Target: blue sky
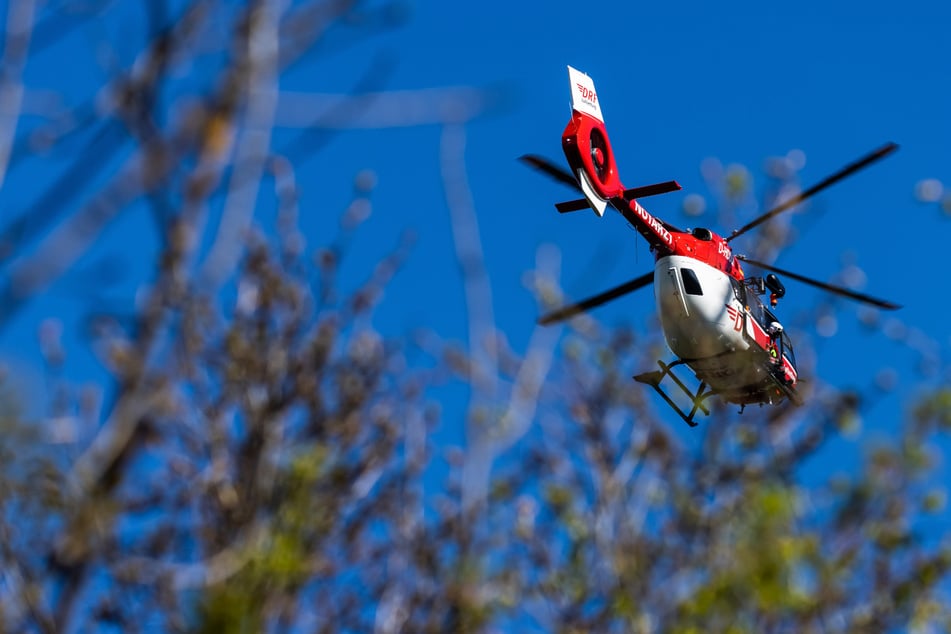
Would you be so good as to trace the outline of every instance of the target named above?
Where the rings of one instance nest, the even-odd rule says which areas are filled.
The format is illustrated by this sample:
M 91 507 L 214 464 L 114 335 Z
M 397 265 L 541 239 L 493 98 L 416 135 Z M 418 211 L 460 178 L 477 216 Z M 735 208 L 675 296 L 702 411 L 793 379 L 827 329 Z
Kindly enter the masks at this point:
M 538 152 L 561 162 L 560 135 L 569 115 L 566 63 L 588 72 L 596 82 L 623 179 L 630 186 L 677 178 L 685 191 L 645 201 L 650 211 L 676 224 L 707 224 L 726 234 L 711 218 L 687 219 L 679 211 L 686 194 L 709 195 L 699 169 L 708 157 L 748 166 L 761 193 L 763 159 L 804 151 L 803 185 L 808 185 L 888 140 L 902 145 L 895 155 L 821 195 L 815 204 L 825 212 L 813 219 L 800 241 L 779 256 L 778 265 L 822 279 L 839 269 L 841 251 L 851 250 L 869 277 L 865 291 L 906 305 L 897 317 L 945 355 L 951 343 L 942 276 L 947 269 L 944 248 L 951 221 L 936 204 L 920 205 L 912 195 L 919 180 L 934 177 L 951 187 L 951 59 L 947 47 L 951 8 L 943 2 L 833 2 L 632 3 L 498 2 L 477 3 L 407 2 L 401 27 L 350 44 L 347 28 L 331 32 L 325 53 L 293 69 L 283 80 L 285 90 L 345 94 L 377 59 L 389 65 L 376 90 L 410 90 L 462 86 L 490 89 L 500 102 L 492 113 L 465 125 L 465 161 L 492 289 L 496 321 L 518 350 L 526 344 L 538 312 L 521 281 L 541 244 L 555 244 L 562 252 L 562 282 L 567 293 L 578 298 L 648 271 L 652 263 L 645 247 L 616 214 L 558 216 L 551 204 L 574 195 L 516 162 L 521 153 Z M 357 234 L 344 272 L 355 285 L 368 274 L 376 258 L 390 250 L 406 228 L 419 234 L 413 255 L 388 292 L 376 325 L 391 335 L 424 325 L 450 338 L 466 338 L 464 299 L 452 247 L 448 210 L 439 179 L 440 125 L 347 131 L 331 136 L 322 151 L 298 166 L 302 229 L 312 247 L 332 238 L 356 174 L 367 168 L 376 174 L 373 214 Z M 880 360 L 904 370 L 916 357 L 886 336 L 861 333 L 854 306 L 842 302 L 837 336 L 821 341 L 817 372 L 830 383 L 866 385 Z M 98 66 L 102 54 L 89 46 L 101 36 L 112 37 L 120 59 L 129 60 L 139 44 L 116 37 L 129 25 L 91 24 L 72 39 L 51 47 L 29 68 L 28 81 L 37 88 L 65 88 L 75 97 L 111 73 Z M 37 322 L 51 316 L 63 318 L 68 338 L 79 332 L 75 317 L 89 302 L 71 292 L 81 275 L 73 272 L 18 315 L 1 336 L 3 354 L 16 367 L 29 367 Z M 81 270 L 116 255 L 125 272 L 124 283 L 104 293 L 118 305 L 129 305 L 147 265 L 134 256 L 150 247 L 144 214 L 114 222 L 101 243 L 78 264 Z M 20 178 L 5 183 L 1 196 L 7 214 L 22 210 L 48 187 L 52 173 L 28 167 Z M 603 321 L 646 328 L 654 300 L 648 289 L 597 311 Z M 791 281 L 781 310 L 816 301 L 813 291 Z M 910 379 L 891 403 L 893 413 L 916 386 Z M 76 378 L 88 371 L 92 360 L 77 350 Z M 133 6 L 129 18 L 142 34 L 143 18 Z M 75 56 L 76 72 L 62 73 L 63 59 Z

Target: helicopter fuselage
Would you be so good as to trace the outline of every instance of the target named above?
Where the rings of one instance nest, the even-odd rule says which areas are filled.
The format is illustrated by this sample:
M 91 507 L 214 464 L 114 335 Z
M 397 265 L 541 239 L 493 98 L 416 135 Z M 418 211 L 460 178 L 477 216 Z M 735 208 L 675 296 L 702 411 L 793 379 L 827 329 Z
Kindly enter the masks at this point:
M 710 413 L 705 401 L 713 395 L 742 406 L 753 403 L 802 402 L 796 388 L 798 378 L 792 345 L 778 320 L 759 298 L 768 292 L 771 307 L 786 293 L 776 273 L 831 293 L 886 310 L 901 308 L 898 304 L 797 274 L 732 252 L 729 242 L 897 149 L 896 143 L 886 144 L 755 218 L 724 238 L 705 228 L 684 231 L 651 214 L 637 200 L 682 189 L 675 180 L 627 189 L 620 180 L 597 92 L 590 77 L 569 66 L 572 115 L 562 135 L 562 145 L 571 173 L 540 157 L 526 154 L 522 160 L 559 181 L 578 188 L 585 198 L 555 204 L 560 214 L 589 207 L 602 217 L 609 205 L 618 211 L 649 245 L 655 257 L 655 270 L 584 300 L 561 307 L 539 319 L 540 325 L 558 322 L 653 283 L 659 318 L 666 342 L 678 359 L 670 363 L 657 360 L 660 370 L 642 372 L 633 378 L 652 387 L 691 427 L 698 412 Z M 661 385 L 669 378 L 689 398 L 690 406 L 684 411 Z M 680 364 L 690 367 L 700 384 L 692 389 L 671 371 Z M 745 277 L 740 261 L 770 273 L 763 277 Z
M 654 289 L 658 312 L 665 339 L 671 351 L 693 370 L 696 376 L 726 401 L 741 404 L 778 402 L 785 397 L 795 397 L 793 389 L 797 379 L 792 346 L 776 320 L 744 282 L 701 260 L 683 255 L 664 255 L 656 259 L 654 274 Z
M 797 377 L 791 346 L 774 316 L 767 315 L 755 292 L 749 292 L 744 273 L 727 240 L 707 229 L 681 230 L 655 217 L 638 202 L 637 197 L 621 183 L 596 93 L 589 77 L 569 67 L 572 90 L 572 116 L 562 135 L 563 150 L 581 189 L 591 207 L 601 216 L 609 203 L 647 240 L 656 258 L 654 283 L 659 313 L 666 341 L 674 354 L 694 371 L 701 384 L 700 391 L 692 397 L 696 408 L 701 404 L 706 387 L 727 401 L 744 405 L 752 403 L 777 403 L 786 398 L 798 400 L 795 388 Z M 645 379 L 657 388 L 655 377 Z

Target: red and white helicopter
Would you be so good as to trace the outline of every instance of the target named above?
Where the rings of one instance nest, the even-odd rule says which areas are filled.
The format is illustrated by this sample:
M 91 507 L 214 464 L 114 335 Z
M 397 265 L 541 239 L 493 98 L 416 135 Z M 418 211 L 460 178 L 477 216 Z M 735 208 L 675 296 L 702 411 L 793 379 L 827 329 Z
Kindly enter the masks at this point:
M 571 174 L 538 155 L 525 155 L 521 160 L 559 181 L 580 189 L 585 198 L 555 205 L 561 214 L 591 207 L 601 217 L 609 203 L 647 240 L 655 256 L 655 270 L 585 300 L 559 309 L 538 319 L 540 324 L 548 324 L 568 318 L 652 283 L 665 341 L 678 360 L 668 364 L 658 360 L 660 370 L 636 375 L 635 380 L 652 386 L 690 427 L 698 424 L 693 420 L 699 410 L 709 414 L 705 401 L 714 395 L 742 407 L 755 403 L 777 404 L 787 399 L 796 404 L 802 403 L 797 390 L 798 377 L 792 344 L 772 310 L 786 289 L 774 273 L 883 309 L 898 309 L 896 304 L 799 275 L 734 253 L 730 241 L 897 149 L 897 145 L 889 143 L 751 221 L 725 238 L 704 227 L 684 231 L 650 214 L 637 199 L 682 189 L 675 180 L 626 190 L 620 179 L 593 82 L 586 74 L 568 66 L 572 95 L 572 116 L 561 138 Z M 679 407 L 660 385 L 668 375 L 690 400 L 689 412 Z M 681 364 L 691 368 L 700 387 L 693 391 L 671 370 Z M 745 277 L 741 262 L 772 272 L 763 277 Z M 769 308 L 759 297 L 770 292 Z

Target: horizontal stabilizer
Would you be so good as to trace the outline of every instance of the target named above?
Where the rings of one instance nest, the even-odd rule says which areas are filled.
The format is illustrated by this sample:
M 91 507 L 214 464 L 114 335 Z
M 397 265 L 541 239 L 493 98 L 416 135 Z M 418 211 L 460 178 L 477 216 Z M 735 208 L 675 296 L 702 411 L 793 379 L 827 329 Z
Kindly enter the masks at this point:
M 557 203 L 554 205 L 559 213 L 567 213 L 590 208 L 589 202 L 585 199 L 577 199 L 565 202 Z
M 681 190 L 682 188 L 677 181 L 669 181 L 625 190 L 623 195 L 626 200 L 632 200 Z M 582 199 L 569 201 L 555 204 L 556 209 L 561 213 L 566 213 L 589 208 L 588 200 Z
M 681 185 L 676 181 L 667 181 L 665 182 L 625 190 L 624 195 L 625 199 L 630 200 L 652 196 L 682 190 Z

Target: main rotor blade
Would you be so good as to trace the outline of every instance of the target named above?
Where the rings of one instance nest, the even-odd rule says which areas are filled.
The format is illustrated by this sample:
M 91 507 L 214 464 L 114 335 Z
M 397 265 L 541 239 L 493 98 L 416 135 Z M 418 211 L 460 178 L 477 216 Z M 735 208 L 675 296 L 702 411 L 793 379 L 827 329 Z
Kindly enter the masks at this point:
M 832 285 L 810 278 L 764 263 L 753 260 L 741 255 L 736 255 L 737 259 L 756 267 L 767 270 L 821 289 L 834 294 L 846 297 L 884 309 L 891 310 L 900 309 L 900 305 L 841 287 Z
M 534 154 L 527 154 L 520 157 L 521 161 L 547 175 L 557 181 L 567 185 L 577 190 L 580 190 L 577 180 L 569 172 L 545 158 Z
M 546 325 L 567 319 L 590 309 L 601 305 L 626 294 L 639 289 L 653 282 L 654 273 L 650 272 L 599 294 L 576 303 L 561 308 L 538 319 L 538 324 Z
M 786 211 L 828 187 L 895 151 L 900 146 L 890 142 L 860 159 L 850 164 L 813 186 L 767 212 L 735 231 L 725 240 L 728 242 L 759 225 L 782 212 Z

